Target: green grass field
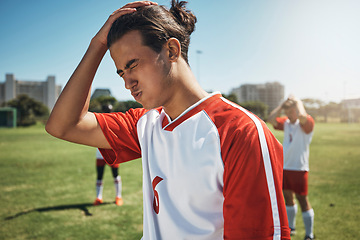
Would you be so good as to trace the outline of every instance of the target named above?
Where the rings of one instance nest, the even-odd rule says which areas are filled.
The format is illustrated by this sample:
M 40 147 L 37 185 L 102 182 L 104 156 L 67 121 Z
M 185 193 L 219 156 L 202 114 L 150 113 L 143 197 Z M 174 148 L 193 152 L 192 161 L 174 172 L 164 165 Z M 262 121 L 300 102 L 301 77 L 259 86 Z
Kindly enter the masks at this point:
M 94 207 L 92 204 L 95 198 L 95 149 L 58 140 L 46 134 L 43 125 L 28 128 L 6 129 L 0 129 L 0 239 L 140 239 L 142 235 L 142 200 L 141 181 L 142 176 L 140 159 L 120 165 L 120 173 L 122 177 L 124 205 L 119 207 L 114 204 L 114 188 L 110 168 L 106 167 L 104 182 L 104 205 Z M 360 124 L 316 124 L 314 137 L 311 145 L 310 164 L 309 197 L 315 211 L 315 232 L 317 239 L 359 239 L 360 233 L 360 173 Z M 297 216 L 297 235 L 292 239 L 299 240 L 304 238 L 304 232 L 300 211 Z M 282 132 L 273 132 L 281 140 Z

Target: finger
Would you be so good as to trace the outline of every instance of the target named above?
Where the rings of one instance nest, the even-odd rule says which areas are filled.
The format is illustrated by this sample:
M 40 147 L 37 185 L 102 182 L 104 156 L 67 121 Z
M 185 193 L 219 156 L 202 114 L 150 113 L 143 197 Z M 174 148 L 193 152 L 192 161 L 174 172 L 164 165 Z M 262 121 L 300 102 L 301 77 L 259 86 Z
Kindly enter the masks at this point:
M 149 1 L 135 1 L 137 2 L 132 2 L 127 4 L 124 6 L 122 7 L 129 8 L 137 8 L 145 6 L 153 5 L 157 5 L 157 3 Z
M 149 1 L 137 1 L 135 2 L 129 3 L 118 9 L 114 11 L 111 15 L 126 14 L 136 11 L 136 8 L 144 6 L 155 5 L 157 5 L 157 3 Z
M 118 9 L 113 12 L 110 16 L 111 17 L 117 18 L 123 15 L 131 13 L 136 11 L 136 8 L 146 6 L 153 5 L 157 5 L 157 3 L 156 2 L 148 1 L 137 1 L 135 2 L 129 3 Z
M 136 11 L 136 8 L 123 8 L 125 7 L 118 9 L 114 11 L 111 15 L 111 16 L 118 15 L 123 15 L 131 13 Z

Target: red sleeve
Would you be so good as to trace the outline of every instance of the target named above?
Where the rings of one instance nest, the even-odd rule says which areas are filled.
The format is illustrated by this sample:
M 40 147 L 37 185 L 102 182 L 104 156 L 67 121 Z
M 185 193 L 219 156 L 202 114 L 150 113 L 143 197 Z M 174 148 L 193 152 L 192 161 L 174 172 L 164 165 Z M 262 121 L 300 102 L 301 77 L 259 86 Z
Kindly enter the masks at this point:
M 272 134 L 264 122 L 260 121 L 265 137 L 268 150 L 271 167 L 274 190 L 269 183 L 267 176 L 260 144 L 259 135 L 257 128 L 253 121 L 248 116 L 236 117 L 227 117 L 234 120 L 230 123 L 222 124 L 222 126 L 218 126 L 222 148 L 221 146 L 224 165 L 224 186 L 223 190 L 224 198 L 224 239 L 261 239 L 268 240 L 273 239 L 275 230 L 279 229 L 281 236 L 281 240 L 290 239 L 290 232 L 288 227 L 286 210 L 282 192 L 283 150 L 281 145 Z M 273 212 L 272 202 L 269 192 L 271 191 L 276 196 L 274 201 L 278 212 L 274 211 L 280 221 L 276 224 Z
M 136 125 L 141 116 L 146 113 L 147 110 L 138 108 L 139 109 L 131 109 L 125 113 L 95 113 L 98 122 L 104 134 L 112 149 L 99 149 L 105 160 L 109 165 L 117 164 L 120 163 L 139 158 L 141 157 L 141 152 L 139 143 L 137 133 Z
M 305 124 L 304 125 L 300 125 L 303 130 L 306 134 L 308 134 L 312 132 L 314 127 L 314 119 L 309 115 L 307 115 L 307 120 Z
M 285 117 L 278 117 L 276 118 L 277 126 L 273 128 L 277 129 L 275 130 L 284 130 L 284 125 L 285 121 L 289 118 Z

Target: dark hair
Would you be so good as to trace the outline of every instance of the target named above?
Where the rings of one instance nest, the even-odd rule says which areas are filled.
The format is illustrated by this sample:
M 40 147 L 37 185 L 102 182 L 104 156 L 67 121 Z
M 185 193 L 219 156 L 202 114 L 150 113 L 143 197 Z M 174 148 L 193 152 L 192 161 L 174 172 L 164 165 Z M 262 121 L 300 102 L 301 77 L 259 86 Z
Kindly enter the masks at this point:
M 296 101 L 295 101 L 292 99 L 288 99 L 282 104 L 282 108 L 286 110 L 291 108 L 295 106 L 296 105 Z
M 113 24 L 107 37 L 107 43 L 109 47 L 127 33 L 133 30 L 139 30 L 143 36 L 144 45 L 148 46 L 158 53 L 160 52 L 163 46 L 170 38 L 174 38 L 178 39 L 181 45 L 181 53 L 186 62 L 188 63 L 188 48 L 190 41 L 190 34 L 195 30 L 196 16 L 191 11 L 186 9 L 187 2 L 183 1 L 179 2 L 179 0 L 172 0 L 172 5 L 169 11 L 163 6 L 152 5 L 138 8 L 137 11 L 130 14 L 126 14 L 118 18 Z

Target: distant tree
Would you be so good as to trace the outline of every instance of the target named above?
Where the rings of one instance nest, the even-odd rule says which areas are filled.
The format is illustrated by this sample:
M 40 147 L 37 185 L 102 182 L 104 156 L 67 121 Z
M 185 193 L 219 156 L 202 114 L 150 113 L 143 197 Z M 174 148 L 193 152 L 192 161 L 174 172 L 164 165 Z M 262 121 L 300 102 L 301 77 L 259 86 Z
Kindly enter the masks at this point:
M 325 102 L 321 100 L 317 99 L 309 98 L 304 98 L 306 99 L 301 99 L 301 100 L 303 103 L 305 108 L 312 109 L 318 109 L 326 104 L 325 103 Z
M 125 101 L 117 102 L 119 103 L 115 106 L 114 111 L 117 112 L 125 112 L 129 110 L 131 108 L 142 108 L 143 106 L 139 103 L 138 102 L 129 100 L 130 101 Z
M 237 97 L 235 94 L 231 94 L 227 95 L 226 94 L 222 94 L 224 98 L 228 99 L 228 100 L 233 102 L 239 104 Z
M 326 122 L 328 122 L 329 118 L 342 119 L 343 122 L 344 116 L 347 116 L 344 109 L 343 109 L 341 104 L 339 103 L 333 102 L 325 103 L 324 101 L 317 99 L 308 98 L 306 99 L 302 99 L 302 103 L 303 102 L 307 112 L 316 120 Z
M 117 99 L 111 96 L 100 96 L 94 99 L 91 99 L 89 107 L 89 111 L 92 112 L 96 112 L 101 113 L 114 111 L 115 106 L 118 104 Z
M 267 113 L 268 107 L 265 103 L 258 101 L 250 101 L 246 102 L 240 103 L 241 106 L 250 111 L 262 119 L 266 119 L 267 117 Z
M 36 124 L 37 119 L 38 120 L 42 120 L 46 119 L 49 115 L 49 111 L 48 107 L 41 103 L 31 98 L 28 95 L 24 94 L 20 94 L 22 95 L 18 95 L 15 99 L 11 100 L 6 103 L 6 106 L 13 107 L 17 109 L 17 125 L 20 126 L 28 126 Z
M 323 114 L 320 110 L 322 108 L 326 105 L 324 101 L 318 99 L 308 98 L 304 98 L 306 99 L 301 99 L 308 114 L 310 114 L 315 120 L 324 115 Z
M 342 111 L 343 111 L 342 108 L 341 104 L 335 103 L 336 102 L 331 102 L 327 104 L 322 106 L 318 108 L 319 115 L 323 116 L 324 120 L 324 122 L 328 122 L 328 117 L 339 117 Z
M 125 112 L 129 110 L 131 108 L 141 108 L 142 106 L 141 104 L 135 101 L 127 100 L 129 101 L 120 101 L 118 102 L 114 97 L 108 96 L 100 96 L 90 101 L 89 110 L 91 112 L 96 112 L 100 113 L 109 112 Z

